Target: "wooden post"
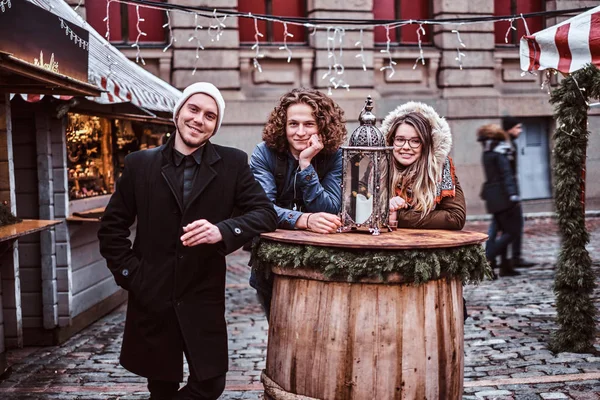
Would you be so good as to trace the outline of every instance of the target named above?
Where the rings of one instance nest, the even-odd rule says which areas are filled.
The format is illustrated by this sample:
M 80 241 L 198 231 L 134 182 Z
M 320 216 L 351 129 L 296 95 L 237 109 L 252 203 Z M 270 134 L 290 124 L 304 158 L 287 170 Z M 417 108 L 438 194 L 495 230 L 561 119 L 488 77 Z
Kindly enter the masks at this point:
M 54 220 L 54 198 L 51 135 L 51 107 L 48 103 L 37 109 L 35 114 L 36 130 L 36 145 L 37 165 L 39 218 L 45 220 Z M 56 264 L 56 245 L 54 228 L 40 232 L 41 273 L 42 315 L 44 329 L 54 329 L 58 324 L 58 310 Z
M 1 283 L 0 287 L 4 288 L 0 298 L 0 308 L 3 314 L 3 323 L 0 330 L 0 340 L 5 348 L 22 347 L 23 343 L 21 296 L 19 269 L 18 244 L 14 244 L 2 257 L 0 261 L 0 273 Z M 17 214 L 14 170 L 11 114 L 9 94 L 0 94 L 0 201 L 8 201 L 12 214 Z

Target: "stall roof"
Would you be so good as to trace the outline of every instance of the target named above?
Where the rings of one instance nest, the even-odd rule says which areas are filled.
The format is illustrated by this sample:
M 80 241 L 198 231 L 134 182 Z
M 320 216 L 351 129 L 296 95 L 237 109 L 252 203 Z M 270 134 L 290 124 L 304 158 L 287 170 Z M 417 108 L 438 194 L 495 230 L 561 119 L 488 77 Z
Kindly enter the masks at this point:
M 109 104 L 130 102 L 136 106 L 141 108 L 155 111 L 172 112 L 177 99 L 181 96 L 181 92 L 172 86 L 153 75 L 125 57 L 122 53 L 108 42 L 97 32 L 63 0 L 28 0 L 42 8 L 48 10 L 62 18 L 89 31 L 89 82 L 104 92 L 100 96 L 89 99 L 102 104 Z
M 566 73 L 571 73 L 590 63 L 600 67 L 600 6 L 599 6 L 553 26 L 528 36 L 524 36 L 520 42 L 520 62 L 522 71 L 530 71 L 548 69 L 554 69 Z
M 7 53 L 0 52 L 0 93 L 12 93 L 10 92 L 62 95 L 100 96 L 101 92 L 96 86 L 76 80 L 61 74 L 50 71 L 23 61 Z

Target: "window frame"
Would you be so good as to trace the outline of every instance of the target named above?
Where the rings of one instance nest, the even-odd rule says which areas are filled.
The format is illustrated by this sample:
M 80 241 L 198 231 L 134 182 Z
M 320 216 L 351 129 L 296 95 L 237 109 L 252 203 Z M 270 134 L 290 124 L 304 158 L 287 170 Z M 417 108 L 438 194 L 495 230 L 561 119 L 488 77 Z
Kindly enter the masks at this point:
M 135 23 L 131 25 L 129 20 L 130 12 L 130 5 L 135 15 L 135 6 L 124 3 L 112 3 L 110 4 L 118 4 L 118 11 L 120 19 L 119 31 L 121 35 L 121 39 L 116 39 L 110 38 L 110 44 L 118 48 L 130 48 L 136 41 L 129 38 L 130 33 L 136 31 Z M 139 48 L 163 48 L 170 40 L 168 29 L 161 26 L 167 22 L 166 11 L 162 10 L 157 10 L 155 11 L 160 12 L 162 17 L 160 27 L 164 36 L 163 41 L 145 41 L 143 35 L 138 42 Z M 106 34 L 105 30 L 97 30 L 101 34 Z M 104 9 L 106 9 L 106 4 L 103 4 Z M 142 32 L 146 32 L 143 28 Z M 102 19 L 106 16 L 104 15 Z
M 397 46 L 402 46 L 409 47 L 418 46 L 418 42 L 402 42 L 402 27 L 396 27 L 392 29 L 395 34 L 395 39 L 390 40 L 390 45 Z M 433 43 L 433 26 L 430 24 L 424 24 L 423 27 L 426 31 L 426 35 L 423 35 L 428 39 L 422 40 L 421 46 L 431 46 Z M 401 14 L 401 5 L 402 1 L 408 1 L 406 0 L 394 0 L 394 14 L 393 18 L 397 20 L 402 19 Z M 421 19 L 433 20 L 433 0 L 427 0 L 428 15 Z M 387 41 L 376 41 L 374 36 L 374 47 L 383 47 L 387 46 Z M 414 27 L 415 31 L 418 29 L 418 25 L 409 25 L 406 27 Z M 373 7 L 375 7 L 375 2 L 378 0 L 374 0 Z M 381 29 L 385 29 L 382 26 Z
M 263 21 L 266 26 L 264 30 L 259 32 L 264 35 L 259 41 L 260 46 L 271 47 L 279 46 L 283 44 L 283 40 L 279 41 L 274 41 L 275 31 L 275 24 L 283 24 L 282 22 L 270 21 Z M 290 47 L 296 46 L 306 46 L 308 43 L 308 32 L 306 27 L 301 27 L 303 34 L 301 40 L 287 41 L 287 45 Z M 265 14 L 272 15 L 273 9 L 273 2 L 278 0 L 262 0 L 265 6 Z M 241 47 L 253 46 L 256 42 L 253 34 L 251 40 L 243 41 L 241 32 L 240 30 L 239 41 Z M 308 14 L 308 0 L 300 0 L 302 3 L 302 12 L 304 14 L 298 17 L 306 17 Z M 287 0 L 279 0 L 285 2 Z M 239 0 L 238 1 L 238 9 L 239 7 Z
M 496 32 L 498 21 L 494 25 L 495 47 L 505 47 L 510 48 L 519 46 L 520 39 L 518 30 L 511 30 L 508 36 L 509 38 L 509 43 L 505 43 L 503 39 L 499 42 L 496 42 L 496 38 L 497 32 Z M 518 0 L 510 0 L 510 15 L 518 15 L 519 11 L 517 10 L 518 6 Z M 531 17 L 530 19 L 535 19 L 539 18 L 541 22 L 540 30 L 545 29 L 547 21 L 543 16 L 538 17 Z M 531 11 L 534 12 L 542 12 L 546 11 L 546 1 L 540 0 L 541 9 L 538 11 Z M 517 28 L 517 23 L 523 24 L 523 21 L 518 21 L 522 18 L 518 18 L 513 21 L 513 26 Z M 502 37 L 505 37 L 505 32 L 509 29 L 509 25 L 507 25 Z M 499 16 L 496 13 L 494 7 L 494 16 Z

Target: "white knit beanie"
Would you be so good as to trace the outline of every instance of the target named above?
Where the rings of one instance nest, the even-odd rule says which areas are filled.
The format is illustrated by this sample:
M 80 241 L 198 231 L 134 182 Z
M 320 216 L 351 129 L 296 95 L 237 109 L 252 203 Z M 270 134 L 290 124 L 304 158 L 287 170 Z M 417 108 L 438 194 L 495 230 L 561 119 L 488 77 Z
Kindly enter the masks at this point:
M 184 90 L 182 95 L 176 104 L 173 111 L 173 120 L 176 126 L 177 126 L 176 118 L 181 108 L 191 96 L 200 93 L 206 94 L 214 99 L 218 108 L 218 112 L 217 123 L 213 135 L 217 132 L 221 125 L 225 109 L 225 102 L 218 88 L 211 83 L 205 82 L 198 82 L 189 86 Z

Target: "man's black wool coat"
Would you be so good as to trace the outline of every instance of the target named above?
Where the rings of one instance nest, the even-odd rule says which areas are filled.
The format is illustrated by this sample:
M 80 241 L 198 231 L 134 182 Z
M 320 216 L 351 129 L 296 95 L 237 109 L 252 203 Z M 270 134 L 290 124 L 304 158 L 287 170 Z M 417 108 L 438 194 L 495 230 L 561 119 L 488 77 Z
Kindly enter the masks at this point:
M 182 354 L 185 343 L 199 381 L 226 373 L 228 365 L 224 296 L 226 268 L 225 255 L 240 247 L 259 233 L 276 229 L 276 213 L 261 187 L 255 180 L 249 168 L 246 154 L 240 150 L 207 143 L 195 179 L 187 207 L 182 207 L 182 194 L 178 190 L 172 158 L 171 141 L 158 148 L 132 153 L 125 158 L 125 167 L 103 216 L 99 232 L 100 248 L 118 285 L 129 291 L 127 315 L 120 360 L 125 368 L 139 375 L 158 380 L 181 381 L 183 377 L 183 361 Z M 206 219 L 219 228 L 223 237 L 220 243 L 183 247 L 181 240 L 183 226 L 199 219 Z M 128 238 L 130 234 L 129 228 L 137 218 L 137 229 L 133 247 Z

